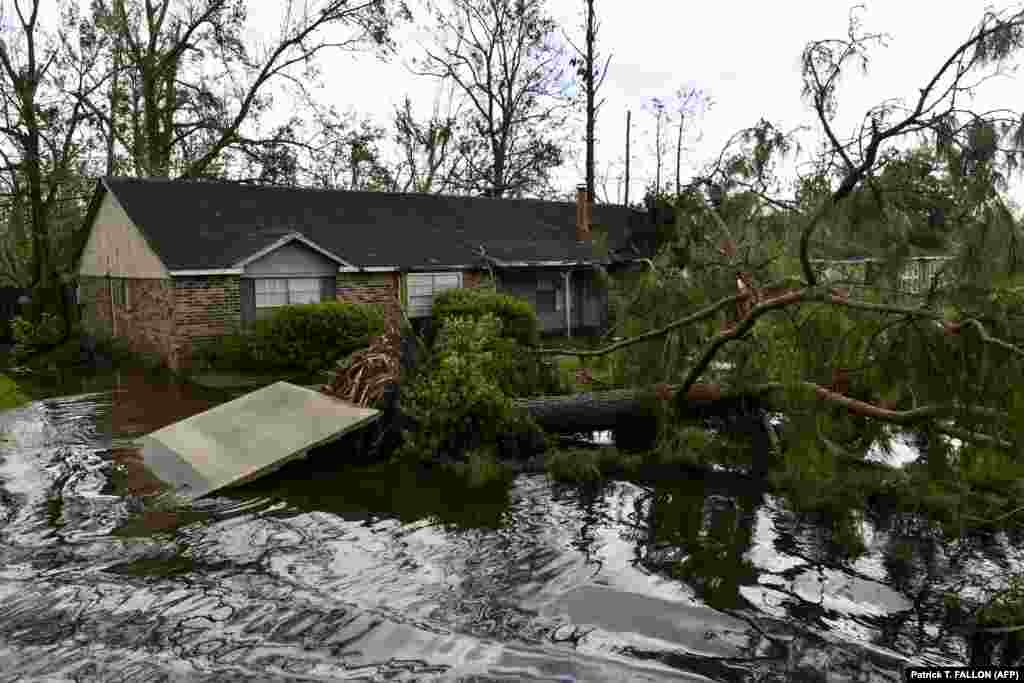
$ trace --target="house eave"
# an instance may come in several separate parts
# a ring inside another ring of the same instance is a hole
[[[589,266],[599,265],[600,261],[582,260],[562,260],[540,261],[506,261],[492,257],[489,258],[493,265],[500,268],[533,268],[550,267],[559,268]]]
[[[221,269],[195,269],[175,270],[169,271],[170,276],[175,277],[210,276],[221,275],[240,275],[244,274],[244,268],[223,268]]]
[[[376,266],[362,267],[347,265],[349,266],[339,266],[338,273],[378,272],[399,272],[401,268],[390,266]]]

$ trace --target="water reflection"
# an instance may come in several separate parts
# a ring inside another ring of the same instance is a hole
[[[902,664],[967,661],[969,642],[949,619],[943,598],[949,591],[984,593],[995,577],[1020,564],[1011,539],[949,539],[920,519],[870,510],[829,517],[801,515],[757,485],[725,475],[566,487],[534,474],[482,489],[468,489],[456,476],[395,466],[345,466],[338,452],[282,469],[278,474],[185,509],[159,506],[151,495],[158,487],[139,465],[132,439],[213,405],[225,397],[136,373],[123,373],[97,392],[39,401],[0,417],[8,436],[0,457],[0,680],[55,678],[90,680],[558,680],[815,680],[896,681]]]

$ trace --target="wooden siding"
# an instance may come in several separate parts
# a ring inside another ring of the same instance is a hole
[[[170,278],[169,273],[160,259],[149,246],[140,230],[132,221],[113,195],[107,192],[102,200],[91,227],[89,236],[80,261],[79,275],[84,276],[102,277],[108,275],[115,277],[136,278]]]

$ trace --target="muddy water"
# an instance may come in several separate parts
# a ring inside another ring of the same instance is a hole
[[[390,466],[343,466],[342,453],[289,467],[273,477],[185,509],[163,508],[153,500],[158,487],[140,467],[132,439],[215,404],[225,398],[130,371],[48,391],[91,391],[38,401],[0,416],[6,441],[0,444],[0,681],[433,681],[776,681],[807,680],[896,681],[904,663],[956,663],[968,656],[963,638],[943,623],[943,590],[982,590],[1000,578],[1017,556],[1005,538],[982,543],[941,539],[924,522],[855,514],[852,524],[802,517],[752,484],[727,477],[575,487],[553,484],[541,475],[524,475],[507,484],[472,490],[449,476]]]

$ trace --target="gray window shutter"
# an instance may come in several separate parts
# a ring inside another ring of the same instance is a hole
[[[336,276],[327,276],[321,278],[321,302],[335,301],[337,297],[336,292]]]
[[[243,328],[250,327],[255,318],[255,295],[254,280],[249,278],[242,278],[240,281],[240,294],[241,320]]]

